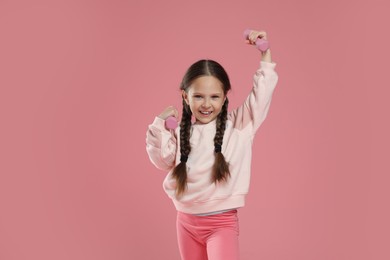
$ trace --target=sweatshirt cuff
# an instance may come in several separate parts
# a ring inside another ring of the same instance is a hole
[[[273,70],[276,66],[276,64],[277,63],[273,62],[260,61],[260,68],[264,69],[265,70],[269,69]]]
[[[152,125],[160,129],[165,129],[165,120],[158,117],[155,117],[154,121],[153,121]]]

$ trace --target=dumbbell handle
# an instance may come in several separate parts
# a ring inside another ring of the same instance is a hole
[[[266,40],[259,38],[258,39],[257,38],[255,42],[257,49],[258,49],[263,52],[267,50],[269,47],[269,42]],[[247,28],[244,32],[244,38],[247,39],[248,39],[249,35],[252,30],[248,29]]]
[[[177,119],[173,116],[171,116],[165,119],[165,127],[170,130],[173,130],[177,128],[178,124]]]

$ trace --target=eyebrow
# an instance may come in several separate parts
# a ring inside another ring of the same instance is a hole
[[[210,94],[211,96],[214,95],[223,95],[223,93],[221,92],[217,92],[219,93],[214,93]],[[195,92],[194,91],[193,95],[204,95],[206,94]]]

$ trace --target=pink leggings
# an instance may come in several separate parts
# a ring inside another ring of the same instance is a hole
[[[237,213],[237,210],[232,210],[230,211],[214,215],[204,216],[197,216],[180,212],[177,215],[177,235],[179,248],[182,260],[239,260],[239,245],[238,241],[239,229]]]

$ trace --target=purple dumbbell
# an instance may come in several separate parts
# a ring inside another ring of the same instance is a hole
[[[175,117],[171,116],[169,117],[165,120],[165,127],[168,129],[173,130],[177,128],[178,124],[177,119]]]
[[[269,42],[266,40],[259,38],[257,40],[256,38],[255,44],[257,48],[258,49],[263,52],[267,50],[269,47]],[[250,33],[253,30],[247,29],[244,31],[244,35],[245,39],[248,39],[248,37]]]

